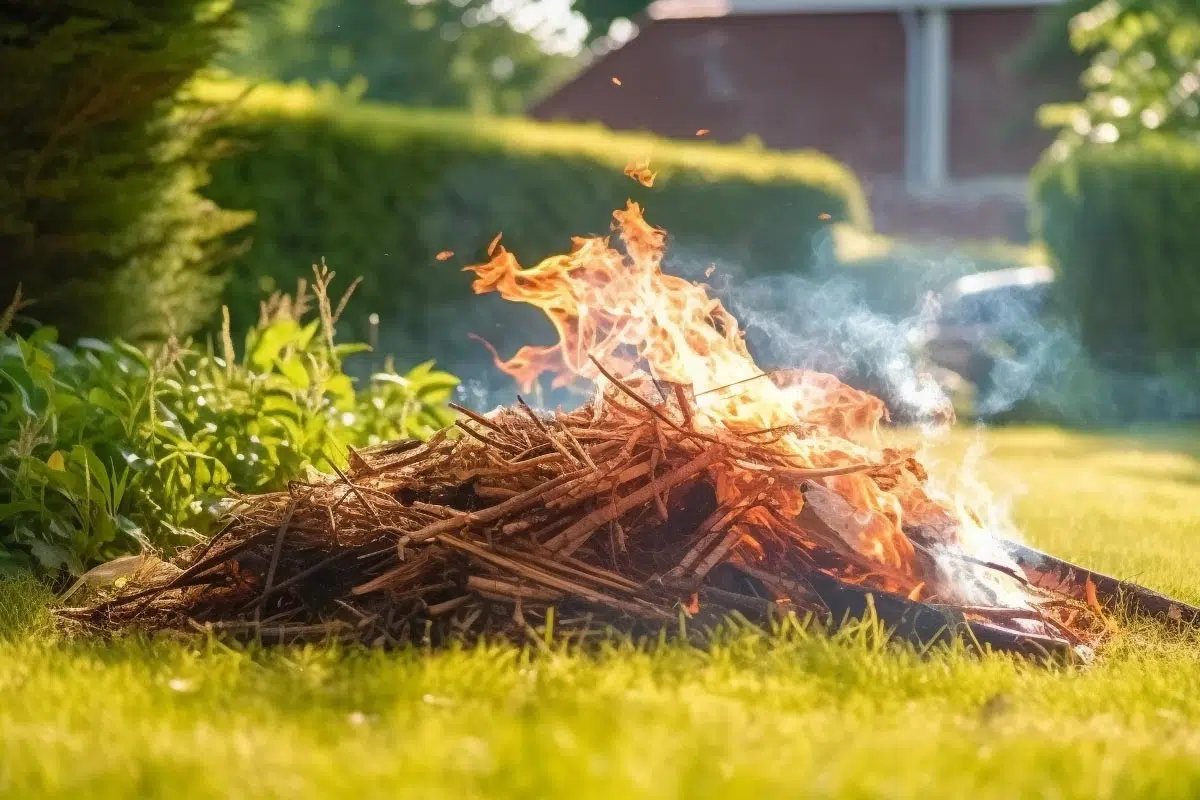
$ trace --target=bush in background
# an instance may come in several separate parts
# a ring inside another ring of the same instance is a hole
[[[1181,370],[1200,376],[1200,316],[1195,311],[1200,285],[1200,152],[1193,141],[1164,136],[1145,136],[1135,142],[1080,147],[1062,162],[1048,157],[1033,175],[1037,208],[1036,227],[1057,264],[1061,290],[1069,308],[1076,315],[1083,344],[1097,362],[1118,369],[1149,372]]]
[[[41,1],[0,4],[0,141],[0,247],[6,262],[0,273],[0,297],[10,298],[19,282],[38,305],[37,316],[69,339],[82,335],[164,338],[171,331],[186,333],[208,319],[216,309],[221,288],[218,268],[226,254],[222,236],[247,221],[248,217],[223,211],[199,194],[213,152],[199,137],[214,107],[187,92],[188,81],[212,58],[250,0],[132,0],[78,3]]]
[[[1070,45],[1090,62],[1079,79],[1087,94],[1080,102],[1043,107],[1039,116],[1046,126],[1060,129],[1052,153],[1064,158],[1073,148],[1091,143],[1106,144],[1129,141],[1145,134],[1169,134],[1195,139],[1200,133],[1200,86],[1195,68],[1200,61],[1200,3],[1195,0],[1106,0],[1083,12],[1074,1],[1063,8],[1082,11],[1069,19]]]
[[[807,271],[813,258],[813,236],[833,221],[869,225],[863,192],[853,175],[841,165],[818,153],[782,154],[699,142],[672,142],[648,136],[611,133],[597,126],[559,125],[342,102],[337,96],[297,87],[263,86],[250,95],[225,130],[245,142],[245,150],[217,167],[210,193],[220,203],[257,212],[252,247],[236,261],[229,296],[236,323],[248,321],[263,288],[288,287],[317,259],[364,276],[365,310],[379,313],[385,349],[407,355],[426,352],[448,365],[457,357],[481,360],[482,348],[466,338],[469,331],[486,336],[503,350],[529,340],[540,315],[493,298],[473,298],[462,265],[483,259],[488,243],[501,232],[506,246],[526,264],[569,248],[571,236],[607,232],[612,212],[632,196],[645,204],[649,221],[668,229],[674,258],[692,258],[700,267],[719,259],[739,262],[747,272]],[[648,157],[659,178],[649,191],[621,174],[626,162]],[[237,85],[210,85],[215,98],[237,95]],[[357,337],[367,334],[364,317],[348,320]],[[439,262],[441,251],[453,251],[454,257]]]
[[[230,488],[249,493],[279,490],[310,466],[325,471],[346,460],[346,445],[369,445],[387,439],[428,436],[454,419],[446,404],[458,380],[426,363],[401,376],[386,368],[359,391],[342,369],[343,358],[363,347],[335,344],[332,330],[343,304],[331,304],[325,289],[331,275],[321,272],[311,291],[276,297],[262,306],[260,319],[247,335],[241,360],[235,358],[227,328],[219,348],[174,342],[149,352],[119,340],[83,339],[72,349],[59,345],[54,328],[40,327],[28,338],[5,332],[0,319],[0,575],[30,569],[53,574],[65,568],[76,573],[97,562],[147,546],[168,547],[210,531],[218,513],[214,505]]]

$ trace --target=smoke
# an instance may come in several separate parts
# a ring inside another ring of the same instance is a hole
[[[938,295],[960,276],[997,268],[958,254],[936,258],[905,252],[891,275],[862,271],[838,263],[829,240],[816,243],[814,268],[809,275],[783,274],[754,275],[734,260],[717,261],[711,276],[704,249],[671,242],[666,269],[709,284],[743,326],[752,352],[764,369],[795,367],[832,373],[851,385],[882,397],[896,422],[921,424],[931,432],[952,400],[975,418],[991,422],[1022,421],[1081,426],[1108,426],[1150,421],[1173,421],[1200,417],[1200,360],[1178,359],[1179,366],[1149,374],[1122,371],[1100,365],[1090,356],[1068,318],[1040,305],[1029,291],[993,291],[979,298],[987,321],[967,344],[968,374],[954,374],[929,351],[928,338],[954,322],[953,309],[941,307]]]
[[[834,374],[849,384],[881,396],[896,422],[922,424],[931,435],[953,400],[979,418],[991,421],[1024,420],[1083,426],[1123,424],[1148,420],[1174,420],[1200,416],[1200,369],[1179,369],[1150,376],[1106,369],[1091,361],[1072,326],[1031,306],[1021,293],[991,293],[987,299],[990,330],[1004,333],[973,344],[980,369],[959,379],[930,358],[922,340],[946,318],[935,297],[958,277],[987,268],[960,254],[930,255],[905,251],[883,270],[844,266],[835,256],[831,237],[817,241],[810,274],[756,274],[732,257],[703,242],[671,238],[664,268],[669,272],[707,283],[746,329],[748,345],[761,367],[810,369]],[[459,400],[478,409],[513,403],[517,390],[511,378],[496,369],[489,352],[469,334],[481,335],[507,357],[524,344],[553,342],[556,334],[540,311],[490,295],[465,297],[453,306],[425,309],[419,319],[382,320],[375,352],[390,354],[401,369],[433,357],[441,368],[463,377]],[[543,407],[575,408],[587,398],[578,390],[551,390],[547,380],[527,401]]]
[[[1035,315],[1016,304],[1003,310],[1006,316],[999,326],[1013,332],[1008,349],[992,353],[994,361],[986,384],[975,400],[977,412],[984,418],[1050,422],[1074,427],[1127,425],[1142,422],[1171,422],[1200,417],[1200,368],[1166,364],[1153,373],[1127,371],[1105,366],[1090,356],[1073,327],[1063,319]]]
[[[758,364],[765,369],[798,368],[830,373],[857,387],[882,397],[896,420],[929,424],[943,418],[951,402],[946,392],[923,366],[911,342],[914,335],[933,322],[937,304],[928,300],[906,317],[889,317],[871,310],[865,298],[863,283],[830,266],[819,250],[818,267],[812,276],[777,274],[750,276],[735,262],[717,262],[715,271],[706,281],[744,327],[748,345]],[[712,261],[688,257],[685,247],[669,250],[667,270],[699,279]]]

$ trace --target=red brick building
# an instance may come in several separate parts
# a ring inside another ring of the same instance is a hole
[[[849,164],[866,184],[878,230],[922,236],[1019,238],[1023,236],[1026,176],[1051,138],[1034,123],[1037,105],[1072,93],[1073,76],[1036,83],[1016,73],[1014,54],[1034,27],[1037,7],[1059,0],[918,0],[914,7],[888,0],[660,0],[651,6],[634,39],[593,61],[589,68],[529,110],[535,118],[598,121],[614,129],[651,131],[665,136],[690,137],[704,127],[711,138],[733,142],[753,134],[771,149],[819,149]]]

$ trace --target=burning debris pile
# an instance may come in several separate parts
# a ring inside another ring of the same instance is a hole
[[[497,365],[526,387],[549,371],[560,385],[582,378],[597,384],[593,401],[574,411],[545,414],[523,404],[482,414],[463,408],[458,425],[426,442],[404,441],[350,453],[349,468],[321,481],[294,481],[286,492],[236,499],[228,525],[213,539],[136,575],[117,591],[64,614],[102,628],[205,629],[276,642],[336,636],[374,644],[399,644],[483,633],[521,636],[555,610],[558,632],[677,629],[681,614],[707,624],[735,611],[758,623],[790,610],[836,623],[871,612],[906,639],[928,643],[960,635],[995,648],[1040,655],[1081,653],[1104,637],[1107,607],[1125,601],[1133,610],[1172,620],[1195,621],[1200,610],[994,537],[971,511],[935,494],[913,451],[885,446],[879,429],[887,414],[882,402],[825,374],[801,371],[762,373],[745,347],[738,324],[704,286],[662,273],[664,238],[633,204],[614,214],[624,250],[601,238],[576,239],[572,251],[525,270],[495,242],[489,263],[473,267],[476,290],[541,307],[557,328],[561,341],[552,347],[527,347]]]

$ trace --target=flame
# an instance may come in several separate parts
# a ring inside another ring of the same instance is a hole
[[[530,304],[544,311],[558,333],[556,345],[524,347],[506,361],[493,352],[497,365],[528,391],[543,373],[552,373],[554,386],[565,386],[579,379],[602,380],[596,361],[612,374],[627,375],[640,368],[657,380],[691,388],[697,430],[725,430],[763,439],[762,449],[783,463],[802,469],[838,468],[858,464],[886,464],[886,469],[825,477],[822,483],[850,504],[851,511],[841,527],[848,544],[879,567],[872,580],[915,598],[946,594],[920,566],[905,527],[919,526],[929,544],[961,548],[960,516],[952,504],[930,496],[922,486],[927,476],[910,451],[885,447],[880,429],[888,414],[881,399],[848,386],[832,375],[804,370],[765,372],[753,360],[736,319],[700,284],[662,272],[666,232],[647,223],[638,204],[632,201],[612,215],[624,249],[616,249],[607,237],[576,238],[569,253],[553,256],[524,270],[512,253],[497,244],[489,262],[473,266],[475,293],[497,292],[507,300]],[[762,491],[767,480],[777,512],[795,519],[807,502],[798,481],[775,480],[774,473],[742,469],[718,471],[715,482],[719,501],[735,505]],[[750,564],[761,557],[764,544],[750,533],[756,526],[773,527],[770,513],[758,506],[740,517],[731,530],[743,532],[734,547],[735,556]]]

